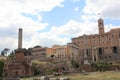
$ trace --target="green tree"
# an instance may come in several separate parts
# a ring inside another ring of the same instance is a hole
[[[30,56],[32,52],[32,48],[28,48],[27,51],[28,49],[28,53]]]
[[[27,48],[29,49],[24,48],[22,49],[24,52],[25,57],[26,56],[31,55],[32,51],[32,48]]]
[[[106,62],[102,61],[99,61],[95,62],[90,62],[91,67],[96,71],[102,71],[109,70],[110,69],[110,65]]]
[[[5,51],[1,51],[1,55],[4,56],[5,55],[4,52]]]
[[[4,55],[8,56],[7,55],[10,49],[6,48],[3,49]]]
[[[25,56],[29,55],[28,54],[28,52],[26,48],[21,49],[23,50]]]
[[[2,76],[3,72],[4,62],[2,61],[0,61],[0,76]]]
[[[71,60],[71,63],[73,67],[77,69],[78,67],[79,69],[79,64],[77,63],[73,60]]]
[[[55,57],[54,56],[54,54],[50,55],[51,58]]]
[[[34,72],[34,75],[39,75],[40,73],[39,68],[37,68],[35,63],[32,63],[32,67]]]
[[[13,50],[9,55],[9,57],[8,55],[9,59],[13,60],[15,56],[13,55],[15,54]]]
[[[90,65],[94,70],[97,70],[98,68],[98,62],[94,62],[92,61],[91,60]]]
[[[37,45],[32,48],[41,48],[41,46],[39,45]]]

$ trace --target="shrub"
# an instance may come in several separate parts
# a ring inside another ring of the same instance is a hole
[[[3,72],[4,62],[2,61],[0,61],[0,76],[2,76]]]
[[[71,60],[71,63],[73,67],[77,69],[78,67],[79,69],[79,64],[78,64],[73,60]]]
[[[110,69],[110,65],[106,64],[108,63],[103,61],[100,61],[96,62],[90,62],[91,67],[95,70],[98,71],[102,71],[109,70]]]

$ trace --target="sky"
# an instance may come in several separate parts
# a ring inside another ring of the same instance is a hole
[[[51,46],[56,44],[61,45],[66,45],[71,42],[71,38],[81,36],[84,34],[90,35],[91,34],[98,34],[97,21],[100,17],[104,19],[105,31],[106,32],[113,28],[119,28],[120,26],[120,10],[119,6],[120,4],[120,0],[0,0],[0,51],[4,49],[4,48],[8,48],[12,50],[16,49],[18,44],[18,29],[21,28],[23,29],[23,47],[26,48],[33,47],[37,45],[40,45],[44,47],[51,47]],[[97,14],[100,13],[100,15]]]

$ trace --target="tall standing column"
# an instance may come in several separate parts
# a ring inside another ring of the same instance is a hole
[[[21,49],[22,47],[22,28],[19,28],[18,39],[18,49]]]

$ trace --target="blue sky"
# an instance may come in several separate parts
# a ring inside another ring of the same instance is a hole
[[[46,22],[50,24],[51,25],[60,26],[65,24],[71,19],[78,21],[82,21],[80,19],[80,15],[82,15],[82,8],[83,8],[85,4],[85,0],[82,0],[78,2],[74,2],[71,0],[67,0],[62,3],[64,6],[65,7],[56,7],[52,10],[48,12],[42,12],[42,18],[43,18],[42,22]],[[75,10],[76,7],[77,10]]]
[[[18,28],[23,28],[23,47],[27,48],[32,47],[36,45],[38,45],[50,47],[55,44],[61,45],[65,45],[70,42],[71,42],[71,38],[80,36],[84,34],[97,34],[98,32],[97,25],[97,21],[100,17],[98,15],[99,12],[104,20],[105,26],[105,30],[106,32],[113,28],[119,28],[120,26],[120,8],[118,7],[120,4],[120,0],[116,1],[112,0],[35,0],[37,1],[31,0],[0,0],[0,33],[1,31],[0,38],[0,50],[4,49],[5,48],[16,49],[17,47],[17,40]]]

